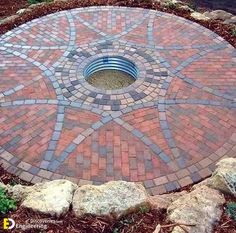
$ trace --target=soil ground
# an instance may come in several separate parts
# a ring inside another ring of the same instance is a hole
[[[22,9],[28,6],[29,5],[27,1],[28,0],[17,0],[13,1],[7,0],[1,0],[0,9],[0,19],[3,18],[4,18],[8,16],[12,16],[11,15],[16,13],[19,9]]]

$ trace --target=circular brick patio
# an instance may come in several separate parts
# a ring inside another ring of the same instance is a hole
[[[110,180],[122,180],[142,182],[150,193],[155,194],[174,190],[197,181],[211,174],[217,161],[224,156],[236,156],[236,50],[219,36],[197,24],[175,16],[160,12],[144,9],[116,7],[92,7],[64,11],[31,21],[7,33],[0,38],[0,161],[8,171],[17,175],[21,178],[33,183],[60,178],[67,178],[80,184],[100,184]],[[96,89],[85,81],[83,74],[85,68],[92,60],[105,56],[121,56],[135,63],[139,71],[137,79],[134,83],[123,89],[108,91]]]

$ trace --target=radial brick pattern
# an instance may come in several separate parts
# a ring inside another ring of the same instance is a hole
[[[197,24],[176,16],[146,9],[115,7],[92,7],[60,12],[34,20],[11,31],[0,37],[0,161],[8,171],[17,175],[21,178],[34,183],[61,178],[67,178],[79,184],[99,184],[112,180],[123,180],[141,182],[152,195],[174,190],[197,181],[210,175],[217,161],[224,156],[236,156],[236,50],[219,36]],[[122,56],[134,62],[139,70],[137,80],[127,88],[116,90],[102,90],[95,88],[86,82],[83,73],[88,64],[98,57],[109,56]]]

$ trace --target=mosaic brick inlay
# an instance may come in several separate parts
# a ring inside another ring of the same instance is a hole
[[[179,17],[161,12],[144,9],[119,7],[90,7],[59,12],[36,19],[10,31],[0,37],[0,162],[10,172],[17,175],[22,179],[33,183],[62,178],[66,178],[81,185],[86,184],[100,184],[112,180],[123,180],[143,183],[150,194],[158,194],[174,190],[198,181],[210,175],[219,159],[226,156],[236,157],[236,50],[219,36],[198,24]],[[123,89],[105,90],[93,87],[85,80],[84,69],[94,60],[105,56],[122,57],[134,63],[138,70],[136,81]]]

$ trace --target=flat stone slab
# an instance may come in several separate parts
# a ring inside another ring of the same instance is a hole
[[[90,7],[59,12],[36,19],[10,31],[0,37],[0,162],[12,173],[25,180],[35,183],[47,180],[66,178],[80,184],[100,184],[112,180],[122,180],[143,183],[150,194],[159,194],[177,189],[209,176],[214,169],[216,162],[224,156],[236,157],[236,50],[222,38],[205,28],[195,23],[179,17],[161,12],[137,8],[111,7]],[[139,70],[137,80],[126,88],[115,90],[103,90],[95,88],[85,81],[83,73],[88,64],[98,57],[111,56],[122,56],[135,63]]]

